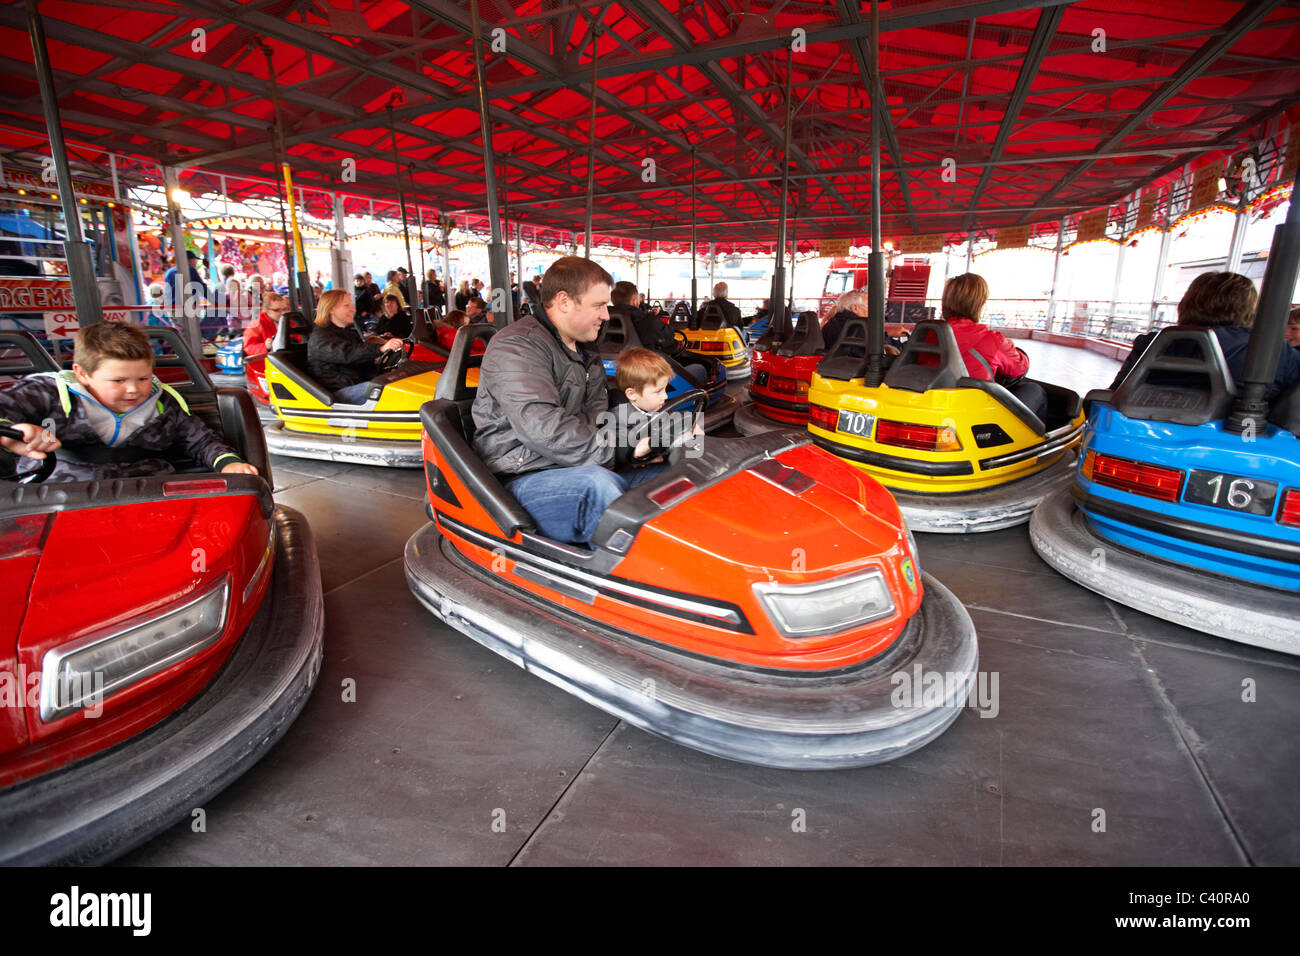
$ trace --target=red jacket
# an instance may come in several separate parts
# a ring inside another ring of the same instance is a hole
[[[257,320],[244,331],[243,338],[243,347],[245,356],[265,354],[269,351],[270,345],[278,330],[278,322],[270,317],[266,312],[261,312]]]
[[[1029,369],[1028,357],[1000,333],[968,318],[954,317],[948,320],[970,377],[986,380],[994,380],[1000,375],[1007,378],[1017,378],[1026,374]],[[918,364],[934,366],[937,362],[931,355],[919,355]]]

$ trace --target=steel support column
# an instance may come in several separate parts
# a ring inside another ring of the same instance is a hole
[[[1064,217],[1058,222],[1058,231],[1055,250],[1053,268],[1046,318],[1046,332],[1051,333],[1055,325],[1056,300],[1059,276],[1059,268],[1063,245],[1065,222]]]
[[[1172,196],[1173,190],[1171,185],[1167,192],[1164,222],[1161,231],[1160,246],[1153,285],[1151,308],[1147,327],[1145,331],[1151,331],[1155,324],[1162,302],[1164,280],[1167,269],[1171,243],[1172,239],[1170,227],[1171,219]]]
[[[1233,272],[1238,272],[1241,266],[1246,230],[1248,225],[1247,194],[1247,189],[1244,182],[1241,187],[1241,191],[1227,258],[1226,271]]]
[[[1104,330],[1103,337],[1109,339],[1112,332],[1114,320],[1114,314],[1118,299],[1121,282],[1126,250],[1128,247],[1126,242],[1120,241],[1117,254],[1111,301]]]
[[[190,285],[189,270],[183,231],[181,211],[175,195],[179,188],[178,172],[172,167],[163,166],[162,170],[167,208],[168,227],[172,241],[174,258],[177,270],[172,292],[172,318],[196,356],[202,356],[202,340],[199,328],[198,305]]]
[[[333,289],[349,289],[348,283],[352,272],[351,255],[347,248],[346,224],[343,197],[336,193],[331,195],[331,203],[335,226],[336,241],[332,256],[332,269]]]

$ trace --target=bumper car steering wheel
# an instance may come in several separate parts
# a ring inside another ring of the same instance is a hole
[[[676,359],[679,358],[688,350],[690,342],[684,331],[680,328],[672,329],[674,340],[673,352],[668,353],[669,357]]]
[[[377,361],[379,368],[385,371],[391,371],[409,359],[413,353],[416,343],[414,338],[403,339],[404,348],[381,353]]]
[[[667,403],[640,426],[633,437],[635,442],[648,435],[650,439],[650,448],[642,462],[663,455],[669,465],[676,465],[695,442],[694,429],[703,413],[708,398],[703,391],[697,389],[688,392]],[[674,416],[688,405],[693,409],[688,422]]]
[[[30,471],[13,476],[9,476],[21,484],[40,483],[45,481],[53,471],[56,465],[56,459],[53,451],[45,452],[45,458],[39,461],[39,467]],[[0,437],[15,439],[25,441],[23,433],[16,429],[5,426],[0,426]]]

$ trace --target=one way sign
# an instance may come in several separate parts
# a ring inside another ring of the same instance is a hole
[[[45,332],[49,338],[73,338],[79,329],[79,320],[75,311],[55,311],[43,313]],[[130,321],[130,314],[128,310],[103,309],[103,318],[108,321]]]
[[[76,313],[68,311],[66,312],[43,312],[45,331],[50,338],[72,338],[79,329],[78,319]]]

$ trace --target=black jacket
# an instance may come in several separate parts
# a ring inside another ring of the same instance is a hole
[[[385,315],[380,317],[374,328],[374,332],[381,335],[385,334],[398,338],[407,338],[411,333],[413,326],[411,316],[404,310],[400,309],[391,317]]]
[[[744,324],[740,310],[737,306],[725,298],[716,298],[703,304],[700,309],[701,313],[709,305],[716,304],[721,310],[728,324],[738,330],[743,330]]]
[[[445,290],[442,282],[437,280],[433,281],[426,279],[423,283],[423,298],[426,306],[439,309],[443,309],[446,305]]]
[[[540,312],[513,323],[491,338],[484,355],[472,412],[476,430],[473,445],[487,467],[498,474],[516,475],[547,468],[592,464],[607,465],[613,460],[615,448],[603,414],[608,410],[606,378],[601,358],[593,348],[576,351],[566,348],[548,317]]]
[[[99,407],[99,420],[115,419],[120,430],[107,442],[92,420],[87,398],[72,372],[34,374],[0,391],[0,423],[37,423],[55,433],[64,446],[56,455],[56,467],[47,481],[83,481],[168,474],[176,470],[168,457],[180,451],[201,466],[213,471],[242,460],[223,440],[188,410],[181,395],[155,380],[153,394],[125,416],[118,416]],[[12,472],[15,457],[6,449],[0,449],[0,473]],[[128,433],[123,426],[132,420],[140,426]],[[118,454],[110,457],[107,450],[114,449]]]
[[[672,353],[675,349],[675,336],[670,326],[647,310],[625,306],[620,309],[631,320],[644,347],[655,351]]]
[[[1244,373],[1245,358],[1251,330],[1240,326],[1215,326],[1213,330],[1223,352],[1227,366],[1235,382],[1240,383]],[[1288,347],[1284,340],[1279,345],[1279,358],[1274,380],[1267,390],[1266,397],[1270,400],[1280,392],[1300,379],[1300,353]],[[1139,336],[1134,340],[1131,351],[1111,385],[1112,389],[1117,388],[1135,365],[1157,334],[1155,330]],[[1194,378],[1188,384],[1195,384]]]
[[[375,362],[381,352],[381,343],[363,343],[353,327],[341,328],[330,323],[315,328],[308,341],[308,369],[313,378],[324,388],[332,393],[372,378],[378,373]]]

